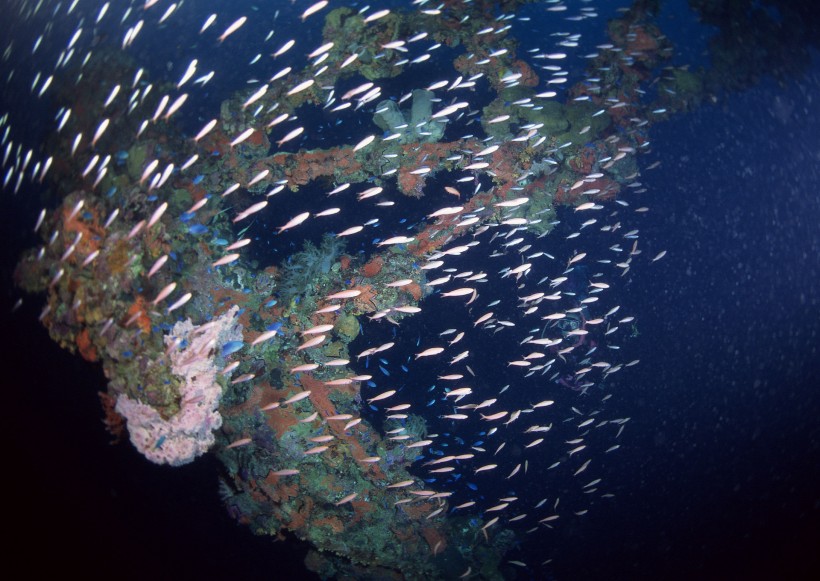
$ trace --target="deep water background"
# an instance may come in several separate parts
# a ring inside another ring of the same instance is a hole
[[[532,565],[530,569],[514,569],[522,579],[813,579],[820,571],[820,340],[820,105],[820,69],[816,66],[806,77],[781,87],[769,79],[745,93],[724,96],[694,112],[651,127],[652,151],[640,159],[642,168],[660,160],[661,166],[640,176],[648,191],[629,202],[652,208],[639,223],[644,258],[666,248],[665,259],[634,269],[623,292],[641,335],[629,346],[642,360],[612,400],[620,412],[631,417],[617,455],[607,459],[604,478],[615,499],[576,519],[562,517],[560,525],[527,538],[514,556]],[[36,243],[30,229],[39,207],[33,200],[3,192],[0,225],[2,363],[5,523],[14,540],[6,549],[6,566],[21,566],[31,576],[48,571],[82,572],[91,577],[182,579],[241,578],[309,579],[301,564],[305,548],[290,541],[275,543],[233,522],[223,510],[216,487],[221,465],[207,457],[179,470],[151,465],[127,444],[109,446],[96,393],[106,387],[101,370],[60,349],[37,322],[41,299],[26,296],[21,310],[10,312],[19,295],[11,284],[11,271],[21,250]]]

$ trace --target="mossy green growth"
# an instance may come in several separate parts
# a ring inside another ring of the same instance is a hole
[[[145,161],[147,154],[147,146],[141,143],[137,143],[129,149],[126,166],[129,177],[135,182],[139,180],[145,165]]]
[[[168,210],[172,215],[178,215],[186,211],[191,205],[193,201],[191,196],[187,189],[179,188],[174,190],[167,200],[169,205]]]
[[[543,128],[539,129],[539,133],[552,136],[567,131],[571,123],[567,116],[567,109],[560,103],[556,101],[545,101],[537,107],[521,109],[521,117],[528,123],[534,123],[543,124]]]
[[[357,317],[351,314],[346,314],[339,317],[336,323],[335,329],[342,337],[347,342],[351,342],[359,335],[360,327]]]
[[[674,93],[677,100],[696,102],[703,98],[703,79],[697,74],[684,69],[677,68],[671,71],[671,78],[668,74],[660,83],[666,88],[671,89]]]
[[[611,118],[607,113],[593,116],[601,107],[591,102],[581,102],[562,107],[569,125],[566,131],[556,135],[556,141],[560,144],[570,142],[576,145],[582,145],[596,139],[611,123]],[[589,129],[582,134],[580,132],[588,125]]]

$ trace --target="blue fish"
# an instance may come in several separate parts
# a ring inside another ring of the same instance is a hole
[[[198,185],[203,181],[204,177],[204,175],[202,174],[198,174],[192,181],[193,185]]]
[[[380,371],[386,376],[390,376],[390,374],[383,366],[379,366]]]
[[[226,246],[228,245],[228,241],[223,238],[217,238],[213,240],[213,244],[217,246]]]
[[[276,305],[277,304],[277,300],[276,299],[272,299],[266,303],[265,306],[266,308],[270,308]]]
[[[222,356],[225,357],[240,350],[245,344],[241,341],[231,341],[224,344],[222,348]]]
[[[208,232],[207,226],[200,224],[196,224],[189,226],[188,230],[190,234],[198,235],[203,234]]]
[[[477,491],[478,489],[477,485],[469,482],[467,483],[466,483],[469,488],[474,491]]]
[[[400,366],[403,371],[405,372],[409,372],[408,368],[404,365],[403,364]]]

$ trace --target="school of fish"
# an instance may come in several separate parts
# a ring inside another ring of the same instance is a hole
[[[665,251],[640,237],[640,217],[650,209],[634,200],[643,192],[638,171],[616,174],[621,163],[633,162],[641,147],[609,134],[610,153],[565,189],[573,202],[560,209],[526,187],[538,176],[523,168],[503,169],[514,147],[523,147],[550,172],[565,163],[571,143],[556,143],[540,123],[521,124],[500,139],[481,127],[506,126],[512,113],[481,119],[480,92],[489,81],[520,96],[507,110],[536,110],[552,100],[573,99],[563,85],[582,79],[560,63],[619,51],[612,43],[586,48],[572,25],[599,17],[591,1],[548,0],[536,6],[557,28],[520,50],[543,77],[539,86],[526,88],[522,74],[508,70],[502,79],[490,65],[515,50],[509,35],[531,18],[497,11],[474,31],[484,53],[465,53],[472,75],[442,68],[438,54],[447,49],[443,23],[468,24],[472,2],[441,3],[413,0],[390,10],[331,0],[290,2],[282,11],[242,4],[201,18],[193,1],[142,0],[120,3],[73,0],[17,0],[13,12],[29,29],[42,28],[27,44],[4,40],[2,73],[8,86],[24,85],[26,99],[44,108],[53,92],[81,81],[85,66],[104,48],[133,58],[138,72],[129,80],[114,75],[98,89],[99,110],[56,109],[46,131],[67,146],[47,149],[7,111],[0,118],[0,149],[4,195],[27,195],[46,186],[56,170],[76,181],[67,207],[45,206],[31,222],[44,243],[35,251],[52,295],[39,317],[47,325],[58,309],[77,309],[82,297],[67,290],[94,278],[94,269],[127,246],[131,262],[146,261],[138,276],[147,298],[139,309],[109,314],[90,330],[97,341],[121,341],[188,317],[204,324],[201,295],[169,250],[149,259],[133,249],[162,230],[215,208],[229,220],[234,236],[201,261],[202,271],[225,278],[249,269],[249,253],[307,228],[322,229],[368,256],[397,256],[435,240],[402,274],[367,285],[359,280],[327,290],[300,320],[251,332],[227,354],[220,374],[231,387],[256,386],[266,370],[248,367],[248,356],[276,343],[287,353],[287,375],[300,387],[277,399],[263,398],[252,412],[261,416],[299,410],[298,423],[315,427],[313,436],[300,442],[301,458],[270,458],[270,477],[298,495],[309,466],[340,453],[366,476],[339,481],[328,509],[345,516],[370,501],[362,481],[390,468],[391,460],[376,452],[365,435],[377,425],[389,450],[401,450],[413,465],[394,480],[367,485],[392,499],[391,510],[424,503],[423,524],[468,514],[474,534],[490,545],[498,529],[511,528],[526,536],[577,518],[615,497],[607,478],[607,463],[616,460],[630,416],[611,411],[611,401],[638,360],[627,355],[637,318],[622,308],[627,280],[665,257]],[[321,116],[352,156],[378,156],[381,173],[340,183],[312,182],[322,193],[299,205],[300,188],[275,168],[259,165],[210,183],[210,192],[179,212],[172,199],[174,183],[210,172],[216,136],[224,136],[223,156],[238,155],[267,135],[273,153],[298,154],[304,139],[318,138],[314,115]],[[146,157],[135,182],[118,187],[141,192],[140,208],[113,205],[93,233],[102,243],[91,250],[85,228],[60,231],[59,226],[88,220],[89,212],[116,194],[101,188],[122,171],[117,152],[184,118],[188,128],[184,155],[168,150]],[[389,26],[403,13],[415,14],[391,36],[373,34],[373,46],[357,46],[314,34],[325,16],[344,5],[361,27]],[[417,127],[395,126],[381,133],[370,120],[386,111],[380,101],[407,102],[414,88],[433,92],[432,110]],[[143,38],[176,26],[198,41],[166,67],[140,60],[151,54]],[[407,161],[396,147],[414,129],[422,140],[436,123],[454,145],[446,157]],[[241,76],[247,86],[237,91],[241,122],[228,126],[205,94],[223,78]],[[323,350],[337,339],[342,314],[367,301],[366,315],[359,315],[361,331],[350,352],[330,357]],[[390,222],[389,211],[406,203],[396,177],[424,184],[424,208],[415,219]],[[383,58],[407,73],[401,93],[392,95],[389,82],[346,73]],[[359,410],[320,407],[320,392],[308,384],[361,393]],[[572,131],[584,135],[598,116],[633,108],[631,126],[645,126],[633,103],[609,99]],[[217,437],[224,454],[252,454],[259,441],[249,432]],[[254,46],[255,57],[241,65],[226,58],[241,45]],[[19,57],[43,66],[35,71],[9,67]],[[516,182],[503,188],[495,178],[503,171],[513,172]],[[414,414],[428,420],[423,434],[410,428]],[[624,187],[618,195],[602,186],[608,178]],[[445,541],[429,546],[431,557],[445,550]],[[473,576],[478,565],[467,563],[462,578]],[[509,560],[515,567],[537,568],[540,564]],[[605,84],[586,71],[584,83]],[[415,301],[407,290],[417,286],[423,294]],[[154,328],[137,328],[146,316]]]

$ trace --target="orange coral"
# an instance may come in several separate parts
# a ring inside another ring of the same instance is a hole
[[[308,518],[314,506],[314,501],[309,497],[304,497],[298,511],[292,512],[290,515],[290,522],[286,524],[286,528],[296,531],[306,526],[308,522]]]
[[[286,410],[281,408],[276,408],[276,409],[265,411],[267,418],[267,425],[273,430],[274,430],[278,438],[281,438],[290,427],[298,423],[297,419],[290,410]]]
[[[109,444],[117,444],[122,440],[125,434],[126,426],[125,418],[114,410],[118,399],[104,392],[98,392],[105,416],[103,420],[107,430],[113,438]]]
[[[416,234],[416,240],[412,243],[408,245],[408,249],[414,256],[422,256],[435,250],[442,246],[447,237],[438,235],[441,231],[439,226],[435,224],[431,224]]]
[[[438,554],[446,548],[447,544],[446,538],[439,529],[432,527],[422,528],[421,533],[428,544],[431,550],[434,554]]]
[[[61,218],[64,237],[67,241],[66,247],[75,240],[75,236],[68,236],[80,234],[81,236],[75,251],[69,260],[73,263],[79,262],[94,251],[99,249],[99,243],[105,234],[99,222],[99,214],[95,207],[89,204],[85,205],[82,211],[72,218],[68,220],[74,208],[73,204],[65,203],[61,209]],[[83,214],[90,214],[90,220],[82,219]]]
[[[323,518],[313,519],[311,524],[315,527],[317,526],[322,527],[322,526],[330,528],[334,533],[340,533],[344,531],[344,524],[338,517],[332,516]]]
[[[335,407],[328,397],[332,391],[342,391],[346,390],[350,393],[354,394],[358,392],[358,385],[354,383],[348,386],[340,386],[331,387],[327,386],[321,381],[314,378],[307,374],[301,374],[299,380],[303,388],[310,391],[310,401],[321,416],[330,416],[336,413]],[[333,422],[328,424],[330,430],[337,439],[346,443],[349,447],[351,456],[357,461],[369,456],[358,440],[357,435],[361,430],[370,429],[361,424],[352,428],[349,432],[345,432],[343,422]],[[368,464],[361,469],[369,471],[372,478],[384,479],[385,475],[377,464]],[[371,440],[378,441],[378,436],[374,431],[371,435]]]
[[[361,171],[362,167],[349,148],[333,148],[328,150],[318,151],[303,151],[296,154],[292,153],[278,153],[266,159],[258,167],[265,167],[277,172],[283,172],[291,185],[304,185],[310,183],[313,179],[324,176],[333,176],[338,172],[348,175]]]
[[[82,357],[88,361],[93,362],[97,360],[97,353],[95,348],[90,339],[88,328],[83,328],[76,338],[76,342]]]
[[[357,288],[361,291],[361,294],[354,298],[354,303],[355,309],[360,313],[368,313],[377,310],[375,303],[373,301],[377,295],[375,289],[370,285],[364,285]]]
[[[401,288],[403,290],[411,295],[415,301],[421,300],[422,296],[422,289],[418,283],[413,282],[413,283],[407,285]]]
[[[515,60],[513,63],[513,67],[518,69],[522,76],[519,80],[519,84],[522,86],[531,87],[536,87],[539,83],[539,77],[529,65],[524,60]]]
[[[151,322],[147,313],[148,311],[145,299],[142,295],[137,295],[137,297],[133,304],[129,308],[123,322],[126,322],[139,313],[134,323],[137,327],[141,329],[143,333],[149,334],[151,330]]]
[[[377,256],[371,260],[363,266],[361,272],[364,277],[370,278],[374,277],[380,273],[383,267],[384,262],[382,256]]]

